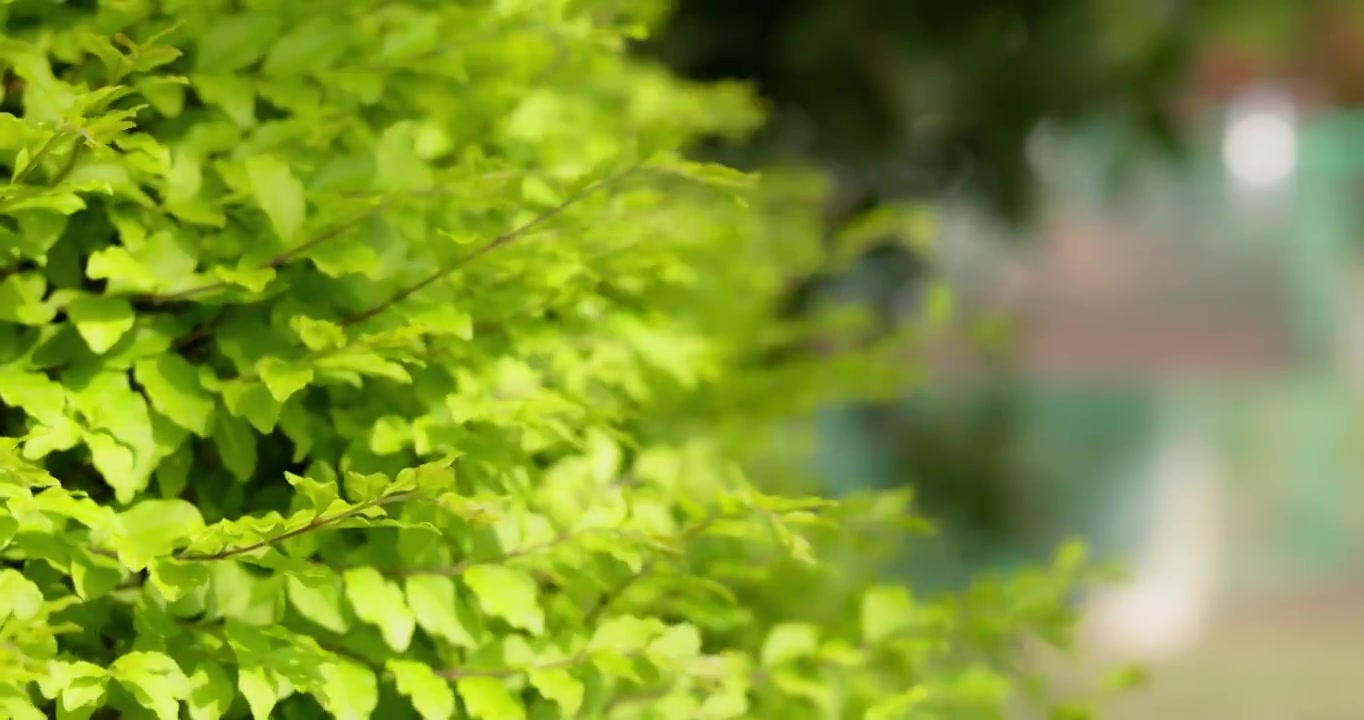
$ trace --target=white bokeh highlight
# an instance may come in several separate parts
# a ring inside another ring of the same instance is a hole
[[[1297,130],[1291,108],[1280,102],[1250,101],[1238,112],[1234,112],[1223,138],[1222,151],[1223,160],[1230,175],[1237,183],[1252,189],[1269,188],[1284,184],[1292,177],[1297,167],[1299,152]]]

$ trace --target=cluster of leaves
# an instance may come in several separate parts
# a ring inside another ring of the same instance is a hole
[[[14,0],[1,5],[0,161],[11,177],[0,189],[0,441],[0,716],[13,717],[481,718],[996,717],[1016,685],[1016,641],[1037,631],[1063,636],[1080,555],[1067,551],[1054,567],[932,603],[875,582],[860,560],[878,525],[909,512],[885,497],[864,506],[762,493],[745,462],[772,422],[834,397],[888,386],[878,348],[819,362],[762,363],[793,331],[770,320],[785,283],[818,263],[817,183],[776,181],[757,190],[746,174],[686,160],[682,150],[699,138],[750,132],[762,119],[742,87],[685,83],[622,52],[648,19],[612,0],[297,0],[103,0],[87,3]]]

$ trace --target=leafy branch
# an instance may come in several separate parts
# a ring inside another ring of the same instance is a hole
[[[629,576],[615,587],[600,596],[590,609],[585,612],[585,623],[594,623],[618,601],[621,597],[638,583],[652,574],[661,560],[661,556],[655,555],[641,565],[640,569]],[[679,537],[679,541],[685,542],[702,534],[718,522],[729,518],[724,513],[713,513],[683,532]]]
[[[509,667],[489,668],[462,667],[439,670],[435,673],[446,680],[456,680],[472,678],[506,678],[537,671],[563,669],[575,667],[591,660],[587,653],[582,653],[560,660],[542,663],[528,668],[513,668]]]
[[[509,244],[527,235],[591,195],[622,180],[639,169],[640,163],[635,163],[627,168],[587,185],[573,193],[564,200],[525,223],[498,236],[486,244],[447,263],[417,282],[399,291],[385,300],[344,320],[343,325],[357,324],[370,319],[498,248]]]
[[[14,185],[19,185],[24,183],[32,172],[37,169],[46,156],[52,152],[58,142],[69,134],[68,130],[61,129],[53,132],[34,153],[23,167],[14,176],[11,182]]]
[[[414,492],[401,492],[364,502],[344,511],[324,516],[319,516],[304,525],[244,546],[226,549],[212,553],[177,553],[173,559],[185,562],[209,562],[227,559],[253,552],[260,549],[270,547],[294,537],[326,528],[363,514],[371,509],[408,500],[416,497]]]
[[[383,200],[359,215],[329,227],[307,241],[281,252],[259,264],[256,269],[261,270],[276,269],[292,261],[323,244],[338,238],[388,207],[391,201]],[[215,281],[172,293],[149,294],[138,297],[137,301],[151,305],[165,305],[189,300],[204,294],[228,288],[232,284],[226,281]]]

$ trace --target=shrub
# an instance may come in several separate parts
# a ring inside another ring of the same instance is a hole
[[[686,84],[625,55],[624,44],[654,20],[652,8],[602,0],[472,0],[462,3],[356,0],[15,0],[2,4],[0,158],[13,179],[0,190],[0,534],[0,717],[483,718],[990,717],[1018,678],[1013,641],[1036,629],[1064,631],[1064,594],[1078,566],[1072,551],[1056,567],[931,603],[877,581],[868,543],[885,539],[877,527],[910,517],[902,497],[840,503],[783,493],[799,457],[774,442],[771,429],[827,398],[887,386],[878,349],[827,361],[763,360],[791,334],[770,313],[787,279],[815,265],[817,185],[797,177],[755,187],[752,177],[685,159],[690,141],[751,131],[762,117],[742,87]]]

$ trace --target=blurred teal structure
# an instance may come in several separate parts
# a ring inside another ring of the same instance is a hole
[[[1247,187],[1227,171],[1222,118],[1210,118],[1183,162],[1138,161],[1122,183],[1107,182],[1125,146],[1121,129],[1101,124],[1052,144],[1047,192],[1060,216],[1098,217],[1115,231],[1099,243],[1165,241],[1188,258],[1194,290],[1227,282],[1247,289],[1207,322],[1206,334],[1213,339],[1232,325],[1277,333],[1262,343],[1263,358],[1194,353],[1172,339],[1166,347],[1155,341],[1143,352],[1150,366],[1104,370],[1109,358],[1096,358],[1090,373],[1032,367],[1021,357],[1011,377],[982,378],[980,382],[931,385],[907,394],[900,408],[830,408],[821,419],[823,437],[822,472],[837,493],[911,483],[921,488],[926,511],[943,519],[943,534],[934,544],[915,543],[904,569],[923,587],[954,587],[981,571],[1041,560],[1057,541],[1079,535],[1102,557],[1124,560],[1147,542],[1156,517],[1151,459],[1172,434],[1191,433],[1223,461],[1222,492],[1258,494],[1285,520],[1286,534],[1263,540],[1297,574],[1338,572],[1356,550],[1340,513],[1351,476],[1362,468],[1351,445],[1354,391],[1341,366],[1341,301],[1361,226],[1357,198],[1364,176],[1364,114],[1340,113],[1296,122],[1296,163],[1292,175],[1279,185]],[[982,434],[980,451],[1005,455],[989,463],[971,455],[971,409],[993,401],[1011,408],[1012,439],[992,447]],[[906,432],[952,434],[969,445],[953,460],[960,466],[927,467],[922,458],[905,457]],[[1173,322],[1215,300],[1162,298],[1161,278],[1128,278],[1137,288],[1150,281],[1149,313]],[[967,495],[982,488],[997,491],[1006,521],[996,527],[974,526]],[[1279,570],[1251,568],[1243,574],[1272,576]],[[1115,319],[1112,338],[1126,331]],[[1047,342],[1067,343],[1064,331]]]

